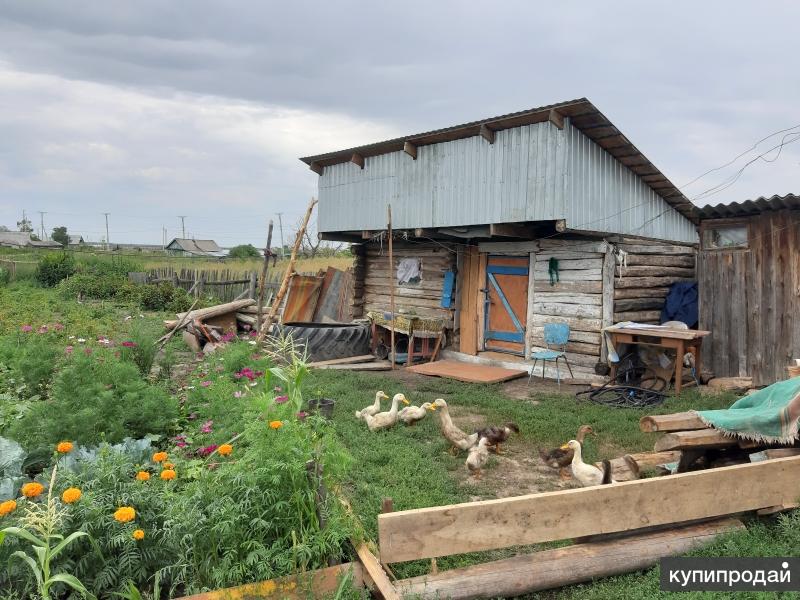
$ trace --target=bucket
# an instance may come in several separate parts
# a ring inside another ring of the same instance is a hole
[[[328,398],[320,398],[316,399],[310,399],[308,402],[308,413],[314,413],[318,412],[321,416],[328,420],[332,419],[333,412],[335,405],[335,400]]]

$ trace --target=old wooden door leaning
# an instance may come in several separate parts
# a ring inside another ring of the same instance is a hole
[[[529,257],[488,256],[486,271],[484,334],[484,349],[501,351],[524,355],[525,341],[525,328],[527,308]]]

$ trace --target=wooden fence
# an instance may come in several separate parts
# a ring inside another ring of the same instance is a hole
[[[169,282],[176,286],[181,287],[196,296],[209,295],[221,301],[226,302],[245,297],[254,298],[258,292],[259,274],[255,271],[237,271],[230,269],[221,269],[211,270],[184,268],[177,270],[170,267],[162,267],[143,273],[130,273],[129,278],[136,283],[150,283]],[[268,298],[278,291],[284,271],[269,273],[265,285],[265,297]]]
[[[35,270],[38,261],[19,261],[4,259],[0,259],[0,269],[8,271],[10,280],[13,281],[17,279],[22,275],[31,275]]]

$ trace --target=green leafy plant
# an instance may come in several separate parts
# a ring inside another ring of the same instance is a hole
[[[262,254],[251,244],[245,244],[232,247],[229,251],[228,256],[230,258],[240,259],[255,258],[259,258]]]
[[[75,262],[71,255],[64,253],[55,253],[42,256],[39,260],[35,276],[37,281],[44,286],[49,287],[53,287],[66,278],[72,275],[76,272],[76,267]]]
[[[14,551],[9,558],[22,561],[30,570],[35,577],[37,592],[42,600],[51,600],[51,589],[58,584],[63,584],[79,593],[84,597],[95,598],[75,575],[63,572],[53,573],[52,563],[62,551],[82,537],[89,537],[85,531],[76,531],[65,537],[58,532],[64,519],[66,511],[52,495],[56,477],[56,468],[52,472],[46,503],[26,502],[24,506],[25,514],[21,520],[23,527],[6,527],[0,531],[0,545],[6,536],[10,535],[30,543],[36,559],[21,550]]]

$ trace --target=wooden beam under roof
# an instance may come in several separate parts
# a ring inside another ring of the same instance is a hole
[[[564,125],[564,117],[561,113],[554,109],[549,111],[548,120],[559,129],[563,131]]]
[[[403,151],[407,154],[412,157],[413,161],[417,159],[417,147],[410,142],[406,141],[404,144]]]
[[[319,175],[323,174],[324,167],[317,162],[312,162],[309,166],[310,170],[311,170]]]
[[[527,238],[531,237],[531,228],[526,225],[518,223],[498,223],[489,225],[489,231],[490,237],[502,237],[523,238]]]
[[[358,166],[363,170],[364,168],[364,157],[361,155],[357,153],[353,153],[351,157],[350,162]]]
[[[490,129],[485,123],[480,126],[480,135],[487,141],[491,144],[494,144],[495,138],[495,134],[494,130]]]

